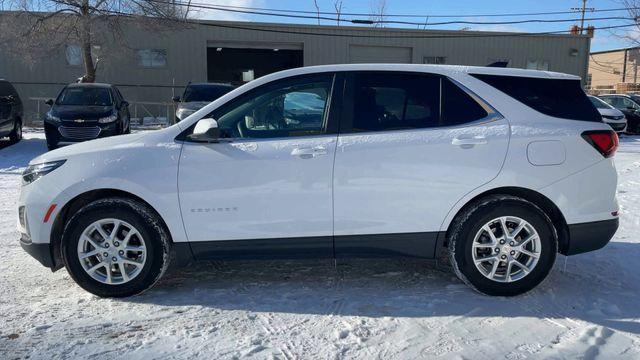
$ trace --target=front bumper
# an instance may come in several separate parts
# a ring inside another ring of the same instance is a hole
[[[53,269],[55,268],[55,263],[50,244],[48,243],[34,243],[30,240],[26,234],[22,234],[22,236],[20,240],[20,244],[24,251],[40,262],[43,266]]]
[[[569,243],[565,251],[561,252],[565,255],[575,255],[600,249],[607,245],[614,235],[619,226],[619,218],[601,221],[574,224],[568,225],[569,233]]]

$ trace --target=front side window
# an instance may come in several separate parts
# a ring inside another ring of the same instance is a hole
[[[111,106],[113,103],[109,89],[105,88],[77,87],[71,87],[63,90],[56,101],[56,105],[78,105],[101,106]]]
[[[212,117],[216,119],[223,138],[272,138],[316,135],[324,133],[328,104],[333,82],[333,74],[321,74],[293,79],[289,79],[260,87],[231,101],[213,112]]]
[[[141,49],[137,51],[138,55],[138,62],[140,66],[147,67],[165,67],[167,64],[167,51],[163,49]]]

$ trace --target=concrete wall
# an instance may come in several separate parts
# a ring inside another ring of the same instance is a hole
[[[508,59],[510,67],[525,68],[528,60],[548,61],[549,70],[586,76],[590,39],[584,36],[558,35],[533,36],[520,34],[396,29],[252,23],[207,21],[181,30],[160,32],[147,30],[131,23],[123,28],[127,47],[102,46],[97,81],[118,84],[127,100],[135,103],[140,101],[169,102],[173,94],[180,94],[188,81],[207,81],[207,46],[215,46],[293,48],[304,48],[304,66],[352,62],[351,49],[367,46],[407,48],[403,54],[410,54],[412,63],[422,63],[425,56],[444,56],[447,64],[479,65],[483,66],[494,61]],[[74,81],[83,74],[82,66],[68,66],[62,48],[59,53],[31,64],[24,64],[19,57],[5,52],[0,53],[0,77],[15,83],[32,117],[36,109],[36,102],[28,99],[34,97],[54,97],[64,84]],[[135,49],[167,49],[168,65],[162,68],[144,68],[138,64]],[[157,112],[167,112],[158,107]]]

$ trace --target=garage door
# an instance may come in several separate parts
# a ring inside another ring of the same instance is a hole
[[[369,46],[356,45],[350,45],[350,49],[349,58],[351,63],[412,63],[412,48],[408,47]]]

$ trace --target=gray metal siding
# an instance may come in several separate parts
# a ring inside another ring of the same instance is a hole
[[[303,47],[305,66],[326,64],[349,63],[353,48],[385,51],[389,53],[380,54],[370,51],[371,62],[389,61],[404,58],[414,63],[422,63],[425,56],[444,56],[447,64],[475,65],[484,66],[492,59],[509,58],[509,67],[525,67],[528,58],[549,60],[551,70],[586,77],[589,45],[590,39],[584,36],[531,36],[500,33],[487,33],[492,37],[477,37],[478,32],[468,33],[471,37],[431,38],[415,38],[448,35],[460,36],[462,32],[397,29],[382,29],[349,27],[223,22],[206,22],[211,25],[249,27],[275,31],[335,34],[340,36],[321,36],[290,33],[269,32],[201,25],[194,25],[184,29],[164,32],[152,31],[131,24],[123,30],[128,48],[103,46],[97,81],[119,84],[123,94],[129,101],[170,101],[173,94],[180,94],[184,85],[191,81],[207,81],[207,46],[224,43],[239,47],[248,43],[255,47],[286,46]],[[82,67],[66,65],[64,50],[58,54],[28,65],[21,59],[4,51],[0,53],[0,77],[14,82],[29,111],[35,111],[35,102],[29,102],[28,97],[54,97],[65,83],[73,82],[84,73]],[[163,68],[145,68],[138,65],[135,49],[167,49],[167,66]],[[367,61],[360,52],[358,62]],[[578,56],[570,56],[573,49],[578,50]]]

